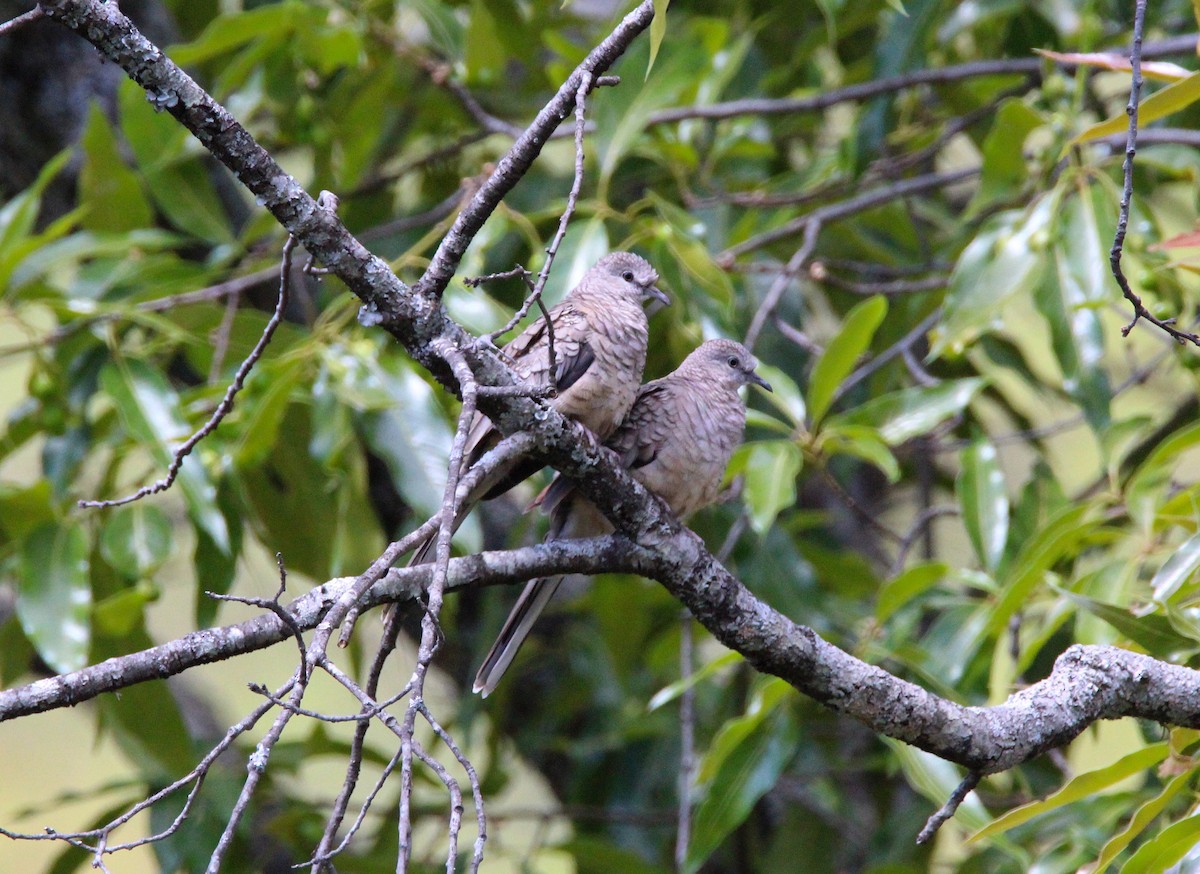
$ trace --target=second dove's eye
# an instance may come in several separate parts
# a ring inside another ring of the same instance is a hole
[[[731,356],[727,362],[731,368],[737,368],[740,363],[739,359],[735,356]]]
[[[626,271],[622,274],[622,278],[627,282],[633,282],[634,278],[634,275],[632,271]]]

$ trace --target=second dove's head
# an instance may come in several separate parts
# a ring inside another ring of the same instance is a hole
[[[622,294],[627,294],[639,302],[658,301],[665,305],[670,303],[669,297],[656,286],[659,279],[658,272],[643,258],[630,252],[614,252],[602,257],[589,272],[589,278],[595,277],[617,289]]]
[[[725,386],[735,390],[746,384],[754,384],[772,392],[770,384],[755,371],[758,363],[752,354],[741,344],[727,339],[708,340],[691,353],[680,368],[696,369],[702,372],[704,376],[710,383]]]

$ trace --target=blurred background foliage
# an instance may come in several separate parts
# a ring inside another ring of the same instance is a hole
[[[741,498],[695,518],[694,527],[760,598],[854,654],[960,703],[986,705],[1041,677],[1070,643],[1112,643],[1190,665],[1200,652],[1196,352],[1143,324],[1122,338],[1130,313],[1108,271],[1124,141],[1068,145],[1087,125],[1123,112],[1129,74],[1038,61],[1033,52],[1126,50],[1132,3],[941,2],[712,0],[672,6],[654,65],[644,36],[615,68],[623,82],[590,96],[585,188],[549,285],[553,301],[605,250],[633,247],[656,264],[676,303],[653,319],[648,378],[665,373],[705,336],[745,337],[779,273],[811,232],[813,249],[761,331],[756,348],[776,395],[753,395],[748,442],[733,463]],[[116,497],[162,476],[172,448],[207,418],[274,307],[281,229],[169,116],[73,35],[45,22],[0,40],[0,404],[0,680],[8,687],[245,615],[203,592],[270,596],[277,584],[271,554],[283,553],[292,590],[362,569],[386,543],[426,517],[439,501],[456,405],[381,332],[357,326],[355,301],[336,280],[300,277],[289,315],[226,421],[188,459],[173,491],[118,510],[78,510],[78,499]],[[837,717],[754,671],[700,634],[697,652],[695,822],[687,869],[719,872],[836,872],[1156,870],[1197,857],[1195,733],[1127,722],[1099,724],[1066,749],[987,780],[928,849],[912,839],[961,777],[955,768]],[[464,195],[622,11],[601,0],[563,4],[516,0],[143,2],[122,4],[311,191],[336,191],[343,220],[408,281],[417,277]],[[645,580],[604,576],[551,614],[497,693],[484,703],[463,690],[514,597],[511,591],[467,592],[447,600],[438,715],[480,769],[492,803],[486,871],[671,871],[680,737],[680,606]],[[5,726],[6,826],[78,828],[103,820],[186,770],[250,705],[242,684],[290,675],[295,654],[286,645],[261,659],[224,666],[219,682],[138,687],[80,709]],[[1140,150],[1124,270],[1153,311],[1193,330],[1200,296],[1192,231],[1197,221],[1197,110],[1186,108],[1157,123]],[[281,870],[308,857],[340,779],[350,729],[295,721],[230,866],[239,870]],[[473,243],[459,275],[540,266],[572,181],[570,137],[554,141]],[[145,870],[201,870],[239,785],[244,761],[234,757],[209,782],[181,834],[134,855]],[[539,534],[521,495],[484,510],[457,541],[463,551],[527,542]],[[517,281],[470,290],[455,282],[445,297],[452,314],[474,332],[498,328],[523,298]],[[395,851],[394,809],[386,792],[338,870],[391,870]],[[105,751],[102,764],[31,784],[30,761],[63,756],[67,736]],[[809,98],[808,107],[671,120],[665,110],[757,98]],[[446,803],[430,778],[418,834],[429,870],[440,868]],[[1178,0],[1152,6],[1147,46],[1196,29],[1191,5]],[[22,870],[83,870],[83,854],[22,845]],[[912,85],[914,72],[1006,58],[998,71]],[[1158,54],[1194,69],[1196,40],[1176,39]],[[179,799],[133,824],[144,831],[170,822]],[[357,669],[375,631],[365,627],[345,659]],[[387,738],[375,737],[369,760],[378,769],[391,755]],[[891,80],[863,100],[838,89]],[[4,0],[4,19],[27,5]]]

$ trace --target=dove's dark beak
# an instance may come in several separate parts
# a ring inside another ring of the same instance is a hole
[[[650,303],[649,312],[656,312],[664,306],[669,306],[671,302],[670,297],[664,292],[656,286],[652,285],[644,289],[643,297],[644,301]]]
[[[749,375],[749,380],[769,392],[773,392],[771,385],[765,379],[752,370]]]

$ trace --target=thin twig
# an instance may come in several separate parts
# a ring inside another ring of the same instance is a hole
[[[35,8],[6,22],[0,23],[0,36],[12,33],[29,24],[41,18],[46,14],[40,6],[36,6]]]
[[[462,406],[447,466],[448,470],[437,537],[432,581],[426,590],[426,609],[422,619],[422,632],[416,664],[410,682],[412,689],[402,726],[401,789],[399,823],[399,868],[406,870],[411,860],[413,768],[413,758],[417,751],[414,735],[416,718],[423,703],[424,682],[441,639],[440,616],[450,556],[451,539],[461,500],[458,486],[467,439],[476,409],[476,381],[462,353],[452,345],[435,341],[437,350],[451,369],[459,384]]]
[[[963,780],[943,805],[927,822],[916,839],[918,846],[928,843],[940,828],[955,812],[970,792],[976,788],[983,775],[980,771],[971,771]]]
[[[1174,327],[1174,319],[1162,320],[1150,313],[1139,296],[1132,289],[1122,269],[1121,260],[1133,193],[1133,169],[1138,137],[1138,115],[1140,95],[1143,82],[1141,71],[1142,49],[1146,0],[1136,0],[1133,31],[1133,43],[1130,55],[1132,74],[1129,100],[1126,109],[1129,119],[1123,167],[1124,178],[1118,223],[1110,253],[1110,268],[1125,298],[1131,303],[1134,313],[1132,320],[1122,328],[1122,335],[1127,337],[1139,320],[1143,318],[1163,330],[1181,344],[1189,342],[1200,347],[1200,335],[1180,330]]]
[[[253,367],[261,357],[283,318],[290,296],[290,272],[292,251],[297,239],[290,234],[283,247],[280,271],[280,287],[276,308],[254,348],[239,367],[223,398],[207,422],[176,450],[166,476],[153,484],[142,488],[130,495],[116,500],[79,500],[78,506],[88,508],[103,508],[120,506],[169,489],[178,475],[184,459],[189,455],[198,443],[214,431],[233,408],[234,400]]]
[[[280,585],[273,598],[267,599],[229,595],[205,591],[205,595],[216,600],[241,603],[267,610],[276,615],[290,631],[297,643],[300,654],[299,670],[302,683],[307,683],[309,670],[302,632],[294,618],[280,603],[280,599],[286,590],[286,571],[281,551],[275,553],[280,579]]]

